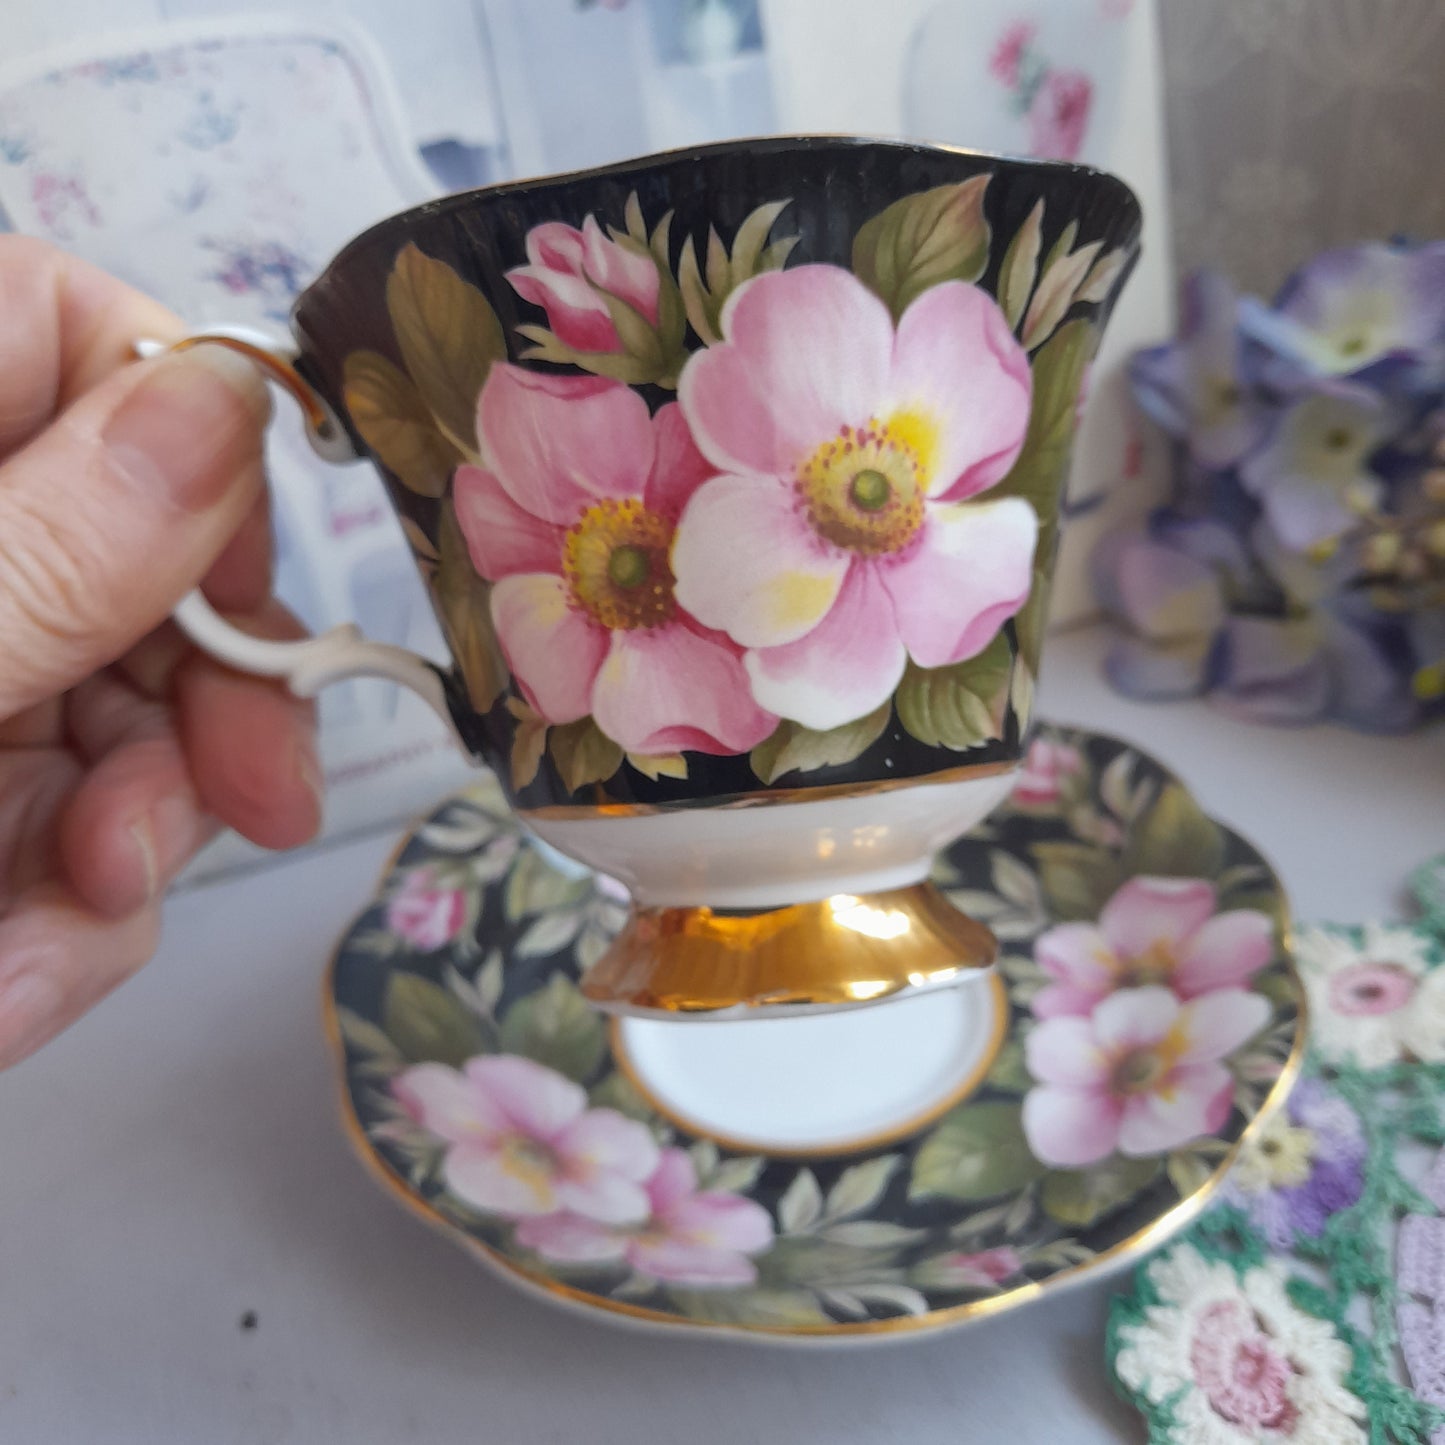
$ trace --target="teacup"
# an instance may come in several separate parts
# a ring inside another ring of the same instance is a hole
[[[630,926],[586,979],[589,997],[612,1011],[711,1015],[854,1005],[956,981],[992,963],[994,940],[927,884],[933,854],[979,822],[1010,790],[1028,728],[1072,437],[1099,335],[1138,252],[1139,206],[1122,182],[1087,169],[907,144],[839,138],[782,138],[717,145],[450,197],[382,222],[349,244],[295,305],[296,349],[235,331],[194,337],[244,348],[299,397],[322,455],[376,463],[416,554],[454,657],[449,671],[342,631],[299,645],[266,644],[234,632],[193,595],[177,616],[199,643],[238,666],[283,675],[302,693],[338,677],[380,673],[416,687],[448,717],[465,749],[497,771],[522,819],[547,845],[625,884],[634,904]]]

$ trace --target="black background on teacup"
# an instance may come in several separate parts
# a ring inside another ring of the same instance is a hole
[[[505,958],[504,985],[496,1006],[498,1018],[560,971],[575,981],[578,973],[570,944],[548,955],[523,959],[514,948],[533,921],[530,917],[507,921],[505,904],[506,876],[484,887],[474,936],[477,946],[466,960],[445,949],[426,954],[410,952],[384,956],[351,940],[385,924],[385,903],[373,903],[338,946],[329,987],[333,1002],[381,1028],[388,981],[399,972],[414,973],[444,988],[447,967],[456,967],[470,981],[494,949]],[[1028,851],[1042,843],[1080,844],[1062,818],[1025,814],[1005,805],[989,817],[979,836],[967,835],[942,852],[960,875],[959,887],[995,894],[991,854],[998,848],[1036,866]],[[930,1130],[865,1151],[807,1158],[825,1198],[844,1170],[879,1154],[903,1153],[905,1160],[870,1216],[912,1227],[949,1226],[986,1203],[908,1198],[913,1159]],[[1130,1240],[1178,1204],[1181,1196],[1164,1170],[1140,1194],[1081,1229],[1055,1226],[1054,1237],[1072,1237],[1100,1255]],[[1096,798],[1106,765],[1125,752],[1136,756],[1135,782],[1152,781],[1157,792],[1178,778],[1154,758],[1121,739],[1103,734],[1058,733],[1087,753]],[[382,1120],[376,1079],[356,1069],[359,1057],[347,1052],[346,1087],[351,1108],[363,1129]],[[795,1178],[800,1161],[783,1153],[771,1157],[751,1195],[776,1215],[781,1196]],[[1281,885],[1267,862],[1246,839],[1219,824],[1225,848],[1221,871],[1245,865],[1264,869],[1268,891],[1279,894]],[[438,1178],[418,1190],[407,1184],[408,1163],[384,1140],[369,1140],[367,1147],[385,1161],[405,1192],[433,1202],[444,1190]],[[439,854],[420,840],[418,827],[392,866],[391,873],[435,859]],[[1232,1144],[1238,1140],[1248,1122],[1236,1107],[1216,1135]],[[1017,1096],[985,1082],[965,1102],[1017,1101]],[[925,1291],[933,1308],[947,1307],[969,1297],[969,1293]],[[1020,1024],[1030,1018],[1028,1007],[1010,999],[1010,1037],[1017,1039]],[[486,1240],[502,1223],[453,1226]],[[1006,1230],[969,1244],[979,1250],[1010,1241]],[[1277,1003],[1271,1026],[1297,1016],[1297,1009]],[[592,1085],[614,1066],[610,1050],[587,1083]],[[1027,1279],[1045,1280],[1058,1270],[1034,1267],[1023,1271]],[[702,1136],[678,1129],[676,1143],[685,1149]],[[1283,972],[1287,966],[1281,952],[1260,977]],[[1030,950],[1034,936],[1009,943],[1013,952]],[[1064,919],[1050,917],[1041,924],[1040,931]],[[1101,845],[1083,845],[1103,854],[1113,851]]]
[[[538,223],[557,220],[579,227],[588,214],[620,228],[628,195],[635,191],[649,229],[672,209],[671,247],[674,264],[687,235],[700,245],[713,224],[729,245],[738,225],[759,205],[790,197],[773,234],[800,236],[787,264],[826,262],[850,268],[853,239],[863,223],[903,196],[992,171],[985,207],[995,241],[982,285],[995,294],[1005,248],[1040,199],[1046,203],[1042,256],[1069,222],[1078,221],[1078,245],[1099,239],[1106,249],[1136,245],[1141,222],[1136,200],[1122,182],[1079,167],[979,156],[896,143],[818,139],[757,141],[694,150],[555,180],[515,184],[451,197],[383,222],[352,242],[298,301],[292,323],[302,349],[300,368],[351,427],[341,402],[343,361],[353,350],[375,350],[402,366],[385,305],[385,284],[396,256],[409,242],[446,263],[483,292],[501,320],[513,361],[526,342],[515,333],[518,324],[545,324],[544,312],[522,301],[504,277],[507,269],[526,263],[525,236]],[[549,757],[515,800],[524,809],[571,803],[637,803],[675,806],[767,791],[746,756],[720,757],[690,752],[687,780],[649,779],[625,762],[611,780],[570,794]],[[785,775],[775,786],[780,790],[924,777],[948,769],[1015,759],[1025,724],[1009,707],[1001,739],[962,753],[926,746],[905,732],[894,716],[881,738],[850,764]],[[474,712],[455,678],[449,691],[460,731],[471,750],[494,764],[507,787],[513,723],[502,699],[485,717]],[[376,460],[395,508],[436,539],[440,504],[405,489]],[[638,386],[653,411],[676,396],[671,390]],[[1125,279],[1122,274],[1105,306],[1089,308],[1103,325]],[[552,364],[534,364],[536,371],[557,372]],[[353,428],[357,450],[369,454]]]

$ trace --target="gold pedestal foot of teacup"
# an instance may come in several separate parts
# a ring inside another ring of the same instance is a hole
[[[582,981],[582,992],[594,1005],[610,1013],[634,1015],[758,1017],[778,1013],[834,1009],[878,1002],[899,993],[943,986],[988,969],[997,957],[997,943],[991,931],[954,908],[933,884],[925,883],[866,895],[840,894],[823,900],[751,913],[696,907],[634,908],[621,934]]]

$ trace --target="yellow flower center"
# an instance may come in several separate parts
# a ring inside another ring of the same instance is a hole
[[[1167,1098],[1172,1091],[1167,1081],[1183,1053],[1187,1042],[1181,1030],[1177,1026],[1159,1042],[1127,1050],[1114,1057],[1110,1071],[1111,1092],[1117,1096],[1156,1092]]]
[[[902,412],[884,423],[874,419],[860,429],[845,425],[836,436],[818,447],[801,466],[795,483],[814,530],[835,545],[867,555],[894,553],[908,547],[922,524],[927,475],[935,438],[926,419]]]
[[[668,556],[674,528],[669,520],[647,509],[639,499],[603,500],[592,506],[567,533],[563,550],[563,572],[575,602],[609,631],[656,627],[666,622],[675,614],[674,579]]]
[[[1166,942],[1160,940],[1152,943],[1144,951],[1132,958],[1114,960],[1114,972],[1119,988],[1132,988],[1171,983],[1174,974],[1176,963],[1172,947]]]
[[[543,1204],[550,1202],[552,1195],[551,1181],[557,1165],[556,1156],[545,1144],[524,1136],[514,1135],[505,1140],[498,1153],[498,1161],[503,1171],[519,1181]]]

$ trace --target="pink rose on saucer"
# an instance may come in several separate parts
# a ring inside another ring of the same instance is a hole
[[[1025,1053],[1028,1071],[1040,1084],[1025,1097],[1022,1119],[1026,1138],[1035,1156],[1050,1167],[1083,1168],[1117,1152],[1133,1157],[1154,1156],[1218,1129],[1229,1116],[1235,1084],[1222,1060],[1262,1028],[1270,1015],[1265,998],[1236,988],[1221,989],[1184,1004],[1163,987],[1119,991],[1100,1003],[1089,1018],[1052,1017],[1037,1025],[1026,1038]]]
[[[478,1210],[513,1219],[567,1211],[576,1217],[619,1224],[639,1222],[648,1216],[652,1201],[643,1183],[652,1176],[660,1157],[652,1135],[644,1126],[609,1108],[588,1109],[585,1090],[555,1071],[521,1056],[500,1055],[471,1058],[460,1071],[434,1062],[410,1067],[392,1083],[395,1096],[420,1125],[449,1143],[441,1173],[450,1192]]]
[[[1079,71],[1054,70],[1044,78],[1035,95],[1029,111],[1030,147],[1032,155],[1043,159],[1076,160],[1082,151],[1093,103],[1093,83],[1087,75]]]
[[[492,616],[511,672],[528,701],[548,723],[563,724],[591,715],[603,732],[630,753],[659,754],[689,749],[716,754],[746,752],[771,733],[777,721],[753,701],[739,647],[695,621],[678,602],[671,555],[677,515],[713,471],[698,452],[677,404],[664,405],[653,417],[636,391],[604,378],[544,375],[500,363],[492,367],[478,404],[478,432],[484,465],[460,467],[453,484],[457,517],[476,569],[493,583]],[[730,563],[725,546],[716,555]]]
[[[645,1186],[651,1210],[644,1222],[623,1228],[567,1213],[525,1220],[517,1229],[516,1242],[557,1263],[625,1261],[634,1269],[655,1279],[695,1287],[736,1287],[754,1283],[758,1272],[749,1257],[769,1249],[774,1237],[772,1218],[759,1204],[727,1191],[699,1191],[693,1163],[682,1149],[666,1149]]]
[[[1062,800],[1066,785],[1081,775],[1084,765],[1082,756],[1076,747],[1039,737],[1030,744],[1011,796],[1013,806],[1029,811],[1043,811],[1056,808]]]
[[[392,933],[423,951],[433,951],[446,945],[461,931],[467,916],[466,895],[462,889],[439,886],[430,870],[422,868],[407,873],[401,886],[392,895],[386,907],[386,927]]]
[[[700,484],[683,508],[672,553],[678,603],[701,623],[726,634],[742,649],[753,695],[764,710],[824,731],[869,714],[890,698],[909,659],[928,669],[959,662],[983,650],[1028,597],[1038,520],[1022,498],[987,501],[981,496],[1008,473],[1021,450],[1029,419],[1032,381],[1027,358],[994,299],[976,286],[947,281],[920,294],[895,325],[885,304],[851,273],[830,265],[807,265],[755,277],[731,293],[721,317],[724,342],[693,354],[681,374],[678,397],[698,447],[719,475]]]
[[[545,310],[552,332],[566,345],[579,352],[613,353],[625,350],[607,303],[607,296],[625,304],[654,327],[658,320],[660,278],[652,257],[608,238],[593,216],[587,216],[581,230],[556,221],[532,227],[526,237],[527,265],[507,272],[508,279],[521,297]]]
[[[1034,944],[1035,960],[1053,981],[1033,998],[1032,1009],[1039,1018],[1087,1015],[1118,990],[1151,985],[1166,985],[1180,1000],[1190,1000],[1218,989],[1235,989],[1247,983],[1274,955],[1274,924],[1267,914],[1250,909],[1216,913],[1217,895],[1214,886],[1203,879],[1180,879],[1140,876],[1127,881],[1103,907],[1097,923],[1077,922],[1058,925],[1041,934]]]

